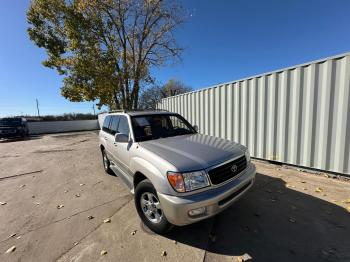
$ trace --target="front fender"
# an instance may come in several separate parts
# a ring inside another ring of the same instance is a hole
[[[141,173],[149,179],[157,191],[158,192],[165,194],[172,194],[173,190],[170,185],[165,174],[161,174],[163,173],[151,163],[148,161],[142,158],[138,157],[135,157],[131,159],[130,164],[131,168],[134,173],[139,172]]]

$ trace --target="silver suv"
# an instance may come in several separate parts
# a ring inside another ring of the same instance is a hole
[[[158,233],[163,233],[167,231],[174,225],[187,225],[212,216],[222,211],[247,192],[253,184],[255,177],[255,167],[251,162],[247,148],[237,143],[215,137],[197,133],[198,126],[192,126],[181,115],[162,111],[141,111],[137,112],[111,113],[106,115],[102,129],[99,134],[100,146],[105,171],[116,175],[123,179],[134,195],[137,212],[144,223],[152,230]]]

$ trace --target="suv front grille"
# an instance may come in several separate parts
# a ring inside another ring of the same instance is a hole
[[[211,169],[208,173],[211,181],[214,185],[220,184],[224,182],[233,178],[243,171],[247,166],[247,162],[245,156],[243,156],[232,161],[215,168]],[[231,167],[236,166],[236,169]]]

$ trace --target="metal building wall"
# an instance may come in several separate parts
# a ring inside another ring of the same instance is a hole
[[[163,99],[159,105],[160,108],[179,113],[185,117],[191,124],[200,126],[198,132],[239,142],[248,147],[253,157],[340,173],[350,174],[350,100],[349,96],[350,84],[350,53],[337,56],[263,74],[168,98]]]

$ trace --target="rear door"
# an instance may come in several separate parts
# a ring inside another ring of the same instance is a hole
[[[119,120],[120,115],[112,115],[111,118],[108,130],[106,137],[106,141],[107,149],[109,153],[109,157],[115,164],[116,160],[115,158],[116,154],[116,150],[114,142],[115,142],[115,135],[117,131]]]

